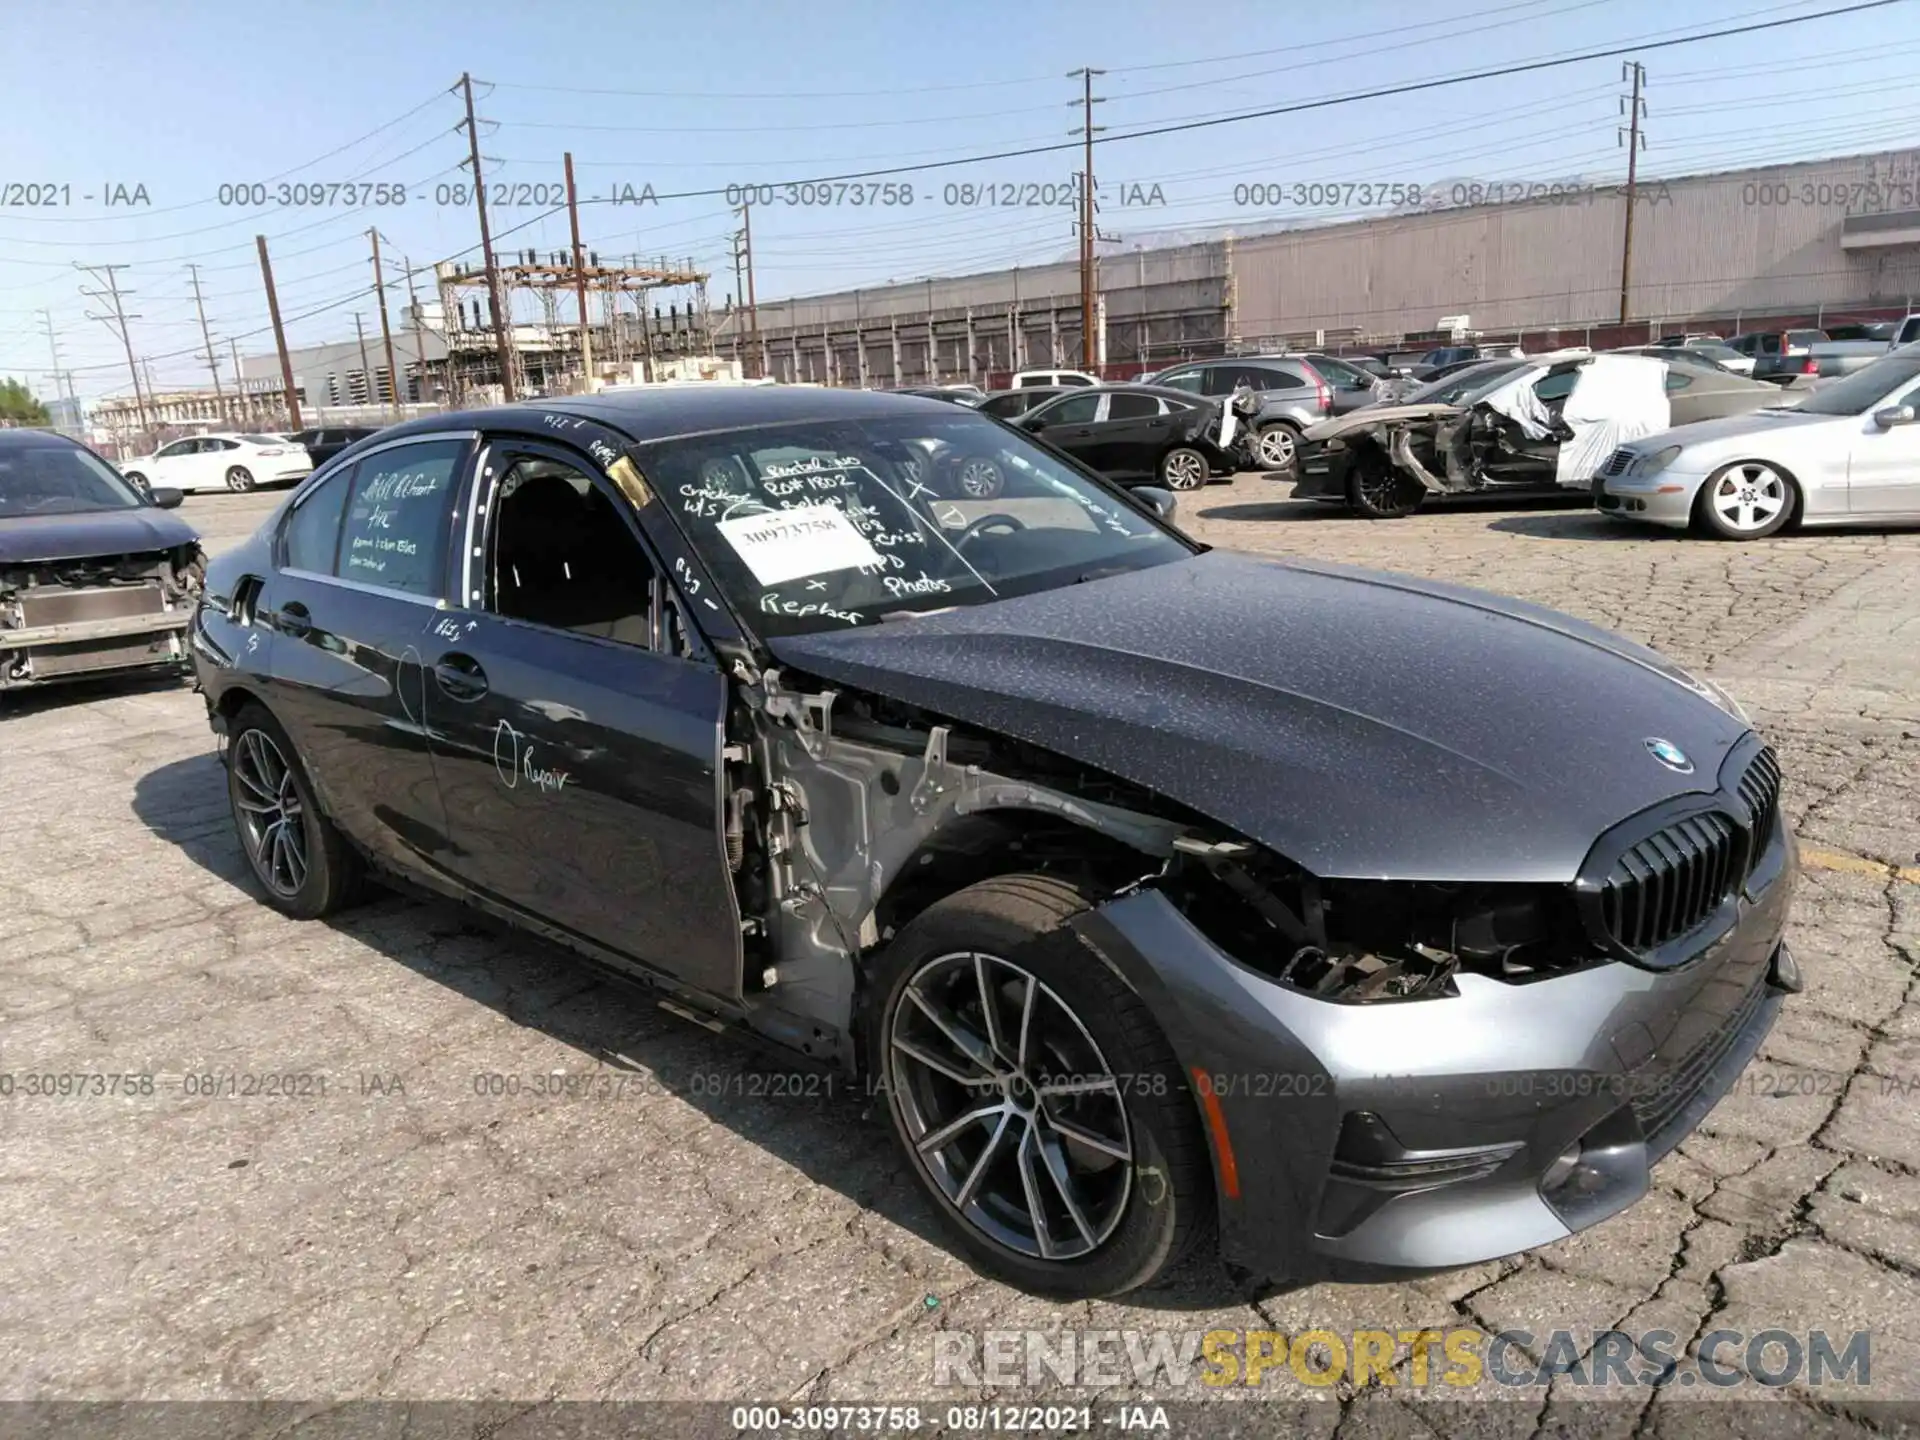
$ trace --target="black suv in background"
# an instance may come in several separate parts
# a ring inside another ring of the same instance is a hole
[[[349,446],[377,433],[379,427],[347,426],[328,426],[303,430],[290,436],[290,440],[306,449],[316,469]]]

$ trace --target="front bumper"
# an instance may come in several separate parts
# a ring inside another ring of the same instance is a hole
[[[1297,474],[1292,496],[1297,499],[1343,500],[1347,498],[1347,479],[1353,452],[1343,444],[1340,448],[1330,448],[1327,442],[1302,441],[1298,448]]]
[[[1759,893],[1741,897],[1737,921],[1703,952],[1676,968],[1655,971],[1616,961],[1522,985],[1462,974],[1453,998],[1340,1005],[1277,984],[1221,951],[1161,893],[1141,889],[1076,921],[1081,937],[1148,997],[1196,1090],[1214,1156],[1224,1261],[1254,1287],[1314,1279],[1379,1280],[1476,1263],[1558,1241],[1631,1205],[1647,1192],[1650,1167],[1699,1123],[1759,1049],[1786,994],[1799,987],[1798,970],[1782,939],[1797,869],[1791,837],[1775,819],[1779,861],[1756,872]]]
[[[1648,477],[1598,477],[1592,483],[1595,506],[1602,513],[1619,518],[1683,529],[1690,526],[1696,494],[1708,476],[1670,469]]]

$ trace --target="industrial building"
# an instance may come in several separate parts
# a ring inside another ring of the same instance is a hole
[[[1095,337],[1099,363],[1113,376],[1196,356],[1283,345],[1355,349],[1450,338],[1453,330],[1535,344],[1628,344],[1679,329],[1735,330],[1903,315],[1920,296],[1920,148],[1639,182],[1622,320],[1626,198],[1618,182],[1529,187],[1529,195],[1501,203],[1459,204],[1491,188],[1473,181],[1430,187],[1430,208],[1338,223],[1313,224],[1098,256]],[[760,303],[752,320],[732,312],[716,322],[715,349],[777,379],[879,387],[959,381],[996,385],[1013,370],[1082,363],[1080,267],[1069,262]]]

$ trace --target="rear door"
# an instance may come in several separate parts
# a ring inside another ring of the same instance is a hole
[[[690,629],[619,491],[584,453],[546,442],[495,435],[479,461],[459,605],[435,615],[426,638],[427,699],[455,849],[451,865],[465,884],[572,937],[670,976],[722,1000],[740,999],[740,922],[725,854],[719,781],[727,681]]]
[[[1106,408],[1093,429],[1089,452],[1094,468],[1112,478],[1152,477],[1156,472],[1160,455],[1167,448],[1171,432],[1168,419],[1156,397],[1128,392],[1117,392],[1106,395]]]
[[[276,540],[276,563],[258,602],[258,612],[277,633],[272,647],[267,703],[293,739],[328,813],[347,834],[399,873],[444,887],[449,841],[427,729],[432,719],[423,653],[447,598],[458,501],[475,436],[452,433],[397,439],[302,491],[283,518]]]

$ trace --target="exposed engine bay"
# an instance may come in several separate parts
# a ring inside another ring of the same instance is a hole
[[[877,948],[927,903],[991,875],[1019,871],[1067,873],[1118,896],[1141,888],[1159,889],[1211,940],[1248,967],[1309,994],[1344,1003],[1453,994],[1451,977],[1464,970],[1515,982],[1585,963],[1592,954],[1566,892],[1555,886],[1451,886],[1392,881],[1323,881],[1169,801],[1043,750],[952,724],[905,705],[852,692],[791,690],[779,669],[756,675],[742,662],[725,756],[725,845],[746,933],[747,995],[762,1028],[824,1059],[849,1031],[856,1000],[850,959]]]
[[[0,690],[42,684],[116,670],[187,665],[189,660],[184,633],[204,582],[205,556],[198,545],[184,545],[167,551],[7,564],[0,568]]]

